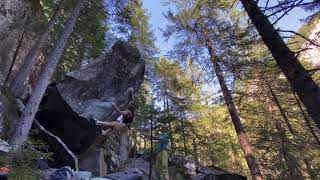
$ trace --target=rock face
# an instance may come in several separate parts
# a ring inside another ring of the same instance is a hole
[[[43,24],[38,21],[42,15],[33,11],[31,6],[30,1],[22,0],[2,0],[0,3],[0,86],[2,86],[7,79],[7,82],[11,82],[15,76],[22,64],[27,54],[34,44],[40,29]],[[21,96],[25,97],[31,91],[32,87],[41,70],[45,60],[45,58],[41,55],[38,60],[36,65],[33,69],[33,75],[27,79],[27,82],[25,83],[26,89],[25,94]]]
[[[169,169],[170,179],[177,180],[245,180],[246,177],[236,174],[230,173],[218,168],[208,168],[200,165],[196,165],[193,161],[181,156],[171,156],[169,159]],[[149,170],[150,166],[148,161],[141,158],[131,158],[127,160],[125,167],[123,171],[107,175],[108,176],[104,176],[113,180],[129,180],[134,179],[149,180]],[[152,173],[152,179],[157,179],[154,170]]]
[[[107,169],[108,162],[103,158],[114,158],[113,154],[119,155],[121,161],[121,155],[117,145],[110,147],[114,149],[106,149],[109,144],[104,141],[117,141],[118,145],[122,132],[117,132],[111,131],[107,138],[105,136],[101,136],[99,128],[92,123],[92,119],[103,121],[114,121],[118,116],[112,108],[111,103],[114,102],[121,108],[126,108],[128,104],[132,99],[132,94],[135,93],[143,82],[145,62],[141,59],[139,51],[135,48],[124,42],[118,41],[106,55],[100,57],[96,60],[82,67],[77,71],[67,74],[65,79],[49,86],[43,99],[36,117],[46,129],[61,138],[66,145],[75,153],[79,154],[79,161],[80,169],[92,171],[95,174],[106,174],[106,172],[102,172],[101,169]],[[49,140],[51,144],[51,148],[55,153],[54,157],[58,165],[73,165],[70,159],[54,142]],[[126,141],[128,141],[128,138],[121,138]],[[125,146],[130,143],[124,142]],[[129,153],[124,152],[125,156]]]

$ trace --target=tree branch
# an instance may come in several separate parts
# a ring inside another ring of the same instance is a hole
[[[282,30],[278,29],[277,31],[284,32],[292,33],[301,37],[306,40],[311,44],[320,48],[320,45],[311,40],[303,35],[294,31],[288,30]]]
[[[52,137],[57,140],[68,153],[73,159],[74,160],[75,170],[78,171],[79,171],[78,162],[78,158],[74,154],[61,139],[50,132],[43,127],[38,120],[35,119],[34,122],[38,127],[48,135],[51,137]]]

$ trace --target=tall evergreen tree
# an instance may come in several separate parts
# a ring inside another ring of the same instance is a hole
[[[42,31],[37,40],[32,48],[28,53],[28,54],[23,62],[24,62],[18,73],[10,86],[12,93],[16,96],[20,96],[24,90],[24,84],[26,80],[29,76],[35,63],[38,59],[42,47],[47,43],[50,31],[52,30],[54,26],[57,21],[61,11],[62,11],[65,0],[61,0],[57,6],[54,10],[53,14],[46,28]]]
[[[59,61],[62,54],[64,48],[74,27],[80,13],[80,11],[86,1],[87,0],[79,0],[76,5],[66,24],[65,28],[61,35],[55,48],[49,57],[48,64],[47,64],[38,81],[33,92],[26,105],[22,112],[21,117],[17,126],[10,140],[10,144],[12,145],[14,151],[17,151],[23,144],[26,140],[30,130],[33,121],[41,100],[47,87],[56,67],[57,67]]]
[[[254,25],[268,48],[276,61],[279,67],[293,88],[297,93],[301,101],[302,101],[310,115],[320,129],[320,113],[318,109],[320,102],[320,89],[316,82],[312,78],[308,72],[301,64],[298,60],[294,53],[290,50],[274,27],[268,19],[259,8],[257,4],[254,0],[240,0],[251,20]]]
[[[180,35],[183,35],[189,38],[191,37],[197,43],[201,43],[203,47],[207,49],[210,60],[212,64],[219,83],[231,118],[238,137],[241,148],[243,150],[251,175],[253,179],[262,179],[262,175],[258,165],[247,137],[246,137],[244,129],[239,117],[230,92],[227,86],[222,70],[219,60],[219,56],[216,55],[220,49],[215,49],[214,45],[219,48],[220,43],[222,46],[223,44],[217,40],[213,43],[214,34],[223,32],[224,34],[227,28],[232,27],[227,23],[222,22],[219,18],[219,12],[224,11],[226,4],[221,1],[214,3],[207,1],[200,1],[187,4],[183,7],[178,7],[178,11],[176,15],[169,13],[167,17],[173,25],[166,30],[168,34],[175,32]],[[184,3],[177,3],[177,7]],[[190,39],[185,42],[190,44]],[[223,36],[223,33],[218,35]],[[186,34],[182,34],[181,31],[185,33]],[[219,11],[219,7],[222,9]],[[217,45],[214,43],[218,43]]]

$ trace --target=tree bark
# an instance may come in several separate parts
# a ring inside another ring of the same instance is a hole
[[[49,33],[53,28],[56,22],[61,11],[65,0],[61,0],[58,5],[55,9],[52,17],[48,23],[46,29],[42,31],[32,48],[27,55],[24,60],[24,62],[15,78],[14,79],[11,83],[10,88],[12,92],[15,96],[19,96],[23,93],[24,89],[24,83],[25,81],[32,71],[32,69],[40,53],[40,49],[47,43],[48,39]]]
[[[171,122],[167,123],[169,124],[169,128],[168,129],[170,133],[169,134],[170,143],[171,147],[170,146],[171,150],[171,152],[174,156],[176,152],[176,147],[174,142],[175,142],[174,138],[173,137],[173,131],[171,127],[172,127],[171,124]]]
[[[269,83],[267,83],[267,86],[271,95],[271,98],[273,102],[278,108],[288,128],[289,132],[293,135],[295,135],[295,134],[291,125],[289,121],[289,119],[281,105],[277,97],[274,92]]]
[[[183,140],[184,152],[184,156],[187,156],[187,147],[186,140],[185,125],[183,121],[184,121],[183,115],[182,117],[180,114],[180,120],[182,131]]]
[[[77,157],[69,148],[59,137],[53,134],[49,131],[44,128],[37,119],[36,121],[35,119],[35,124],[43,131],[49,136],[57,140],[69,155],[73,158],[74,162],[75,170],[78,171],[79,171],[78,159]]]
[[[277,134],[281,144],[280,146],[280,150],[282,155],[284,159],[289,172],[289,179],[304,179],[302,173],[298,167],[296,163],[294,163],[294,158],[289,155],[288,150],[289,141],[286,135],[284,130],[281,125],[279,121],[278,122],[275,116],[276,112],[275,112],[273,107],[272,100],[269,96],[267,102],[268,111],[271,116],[271,120],[272,120],[276,129]]]
[[[222,90],[225,101],[231,118],[238,137],[240,145],[244,154],[251,175],[254,180],[261,180],[263,179],[258,163],[257,163],[252,150],[251,146],[248,141],[243,125],[242,125],[234,104],[232,97],[228,89],[222,73],[221,67],[220,66],[215,55],[212,43],[210,39],[207,31],[203,30],[203,34],[205,38],[205,42],[209,53],[210,59],[214,67],[215,72]]]
[[[72,32],[83,5],[87,0],[79,0],[76,5],[72,13],[68,19],[65,28],[62,33],[53,51],[50,55],[48,59],[48,63],[45,68],[36,84],[33,92],[30,97],[28,102],[25,107],[18,122],[19,122],[12,137],[10,138],[10,142],[12,146],[14,151],[17,151],[26,140],[29,132],[37,110],[46,89],[52,76],[62,54],[64,48],[71,33]]]
[[[301,112],[308,127],[310,131],[318,145],[320,145],[320,140],[318,136],[312,126],[310,121],[309,120],[308,116],[306,115],[302,106],[294,91],[293,90],[292,88],[292,92],[299,108]]]
[[[254,0],[240,0],[245,9],[249,16],[252,22],[258,31],[264,42],[270,51],[272,55],[276,61],[279,67],[291,85],[297,93],[300,99],[305,106],[308,112],[319,128],[320,128],[320,113],[319,109],[320,103],[320,88],[308,73],[298,60],[294,53],[290,50],[274,27],[273,26],[268,19],[259,8],[257,4]]]
[[[306,166],[307,171],[309,175],[309,178],[312,180],[316,180],[317,179],[314,168],[313,168],[309,159],[308,158],[304,158],[304,162]]]
[[[150,166],[149,171],[149,180],[153,179],[152,178],[152,166],[153,150],[153,117],[151,117],[150,122],[150,153],[149,158],[150,156],[149,168]]]
[[[198,148],[197,144],[194,130],[193,130],[192,131],[192,137],[193,149],[193,153],[194,159],[196,164],[199,165],[199,161]],[[193,126],[192,128],[193,129]]]

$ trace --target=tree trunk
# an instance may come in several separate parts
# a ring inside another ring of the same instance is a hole
[[[289,132],[293,135],[295,135],[295,134],[291,125],[289,121],[289,119],[286,114],[279,101],[277,97],[274,92],[269,83],[267,83],[267,86],[268,88],[272,98],[271,98],[273,102],[278,108],[288,128]]]
[[[184,156],[187,156],[187,151],[186,136],[185,129],[185,125],[183,121],[184,121],[184,119],[181,115],[180,117],[180,121],[182,130],[183,141],[184,151]]]
[[[143,146],[144,152],[145,153],[147,146],[146,144],[147,142],[146,138],[143,138],[144,144],[144,148]],[[146,129],[147,128],[146,123],[148,122],[144,121],[144,128],[142,129]]]
[[[150,122],[150,152],[149,159],[150,157],[149,165],[150,169],[149,167],[149,180],[151,180],[152,172],[152,167],[153,151],[153,117],[151,117]]]
[[[9,69],[8,73],[4,82],[4,84],[8,84],[7,83],[11,75],[12,70],[17,58],[19,51],[21,45],[24,37],[25,31],[24,29],[18,41],[18,44],[16,49],[14,53],[13,59]]]
[[[257,163],[252,150],[251,146],[248,141],[247,137],[246,137],[244,128],[237,113],[232,97],[228,89],[222,73],[222,71],[218,62],[215,56],[213,46],[211,41],[209,38],[208,32],[204,30],[203,33],[205,38],[205,42],[210,56],[211,61],[214,67],[215,72],[222,90],[225,101],[231,118],[238,137],[240,145],[244,154],[251,175],[254,180],[259,180],[263,179],[262,175],[260,171],[258,163]]]
[[[314,169],[311,164],[310,160],[308,158],[304,158],[304,162],[306,166],[307,171],[309,175],[309,177],[311,180],[315,180],[317,179],[316,175],[317,176]]]
[[[309,120],[308,116],[305,114],[304,109],[303,109],[301,104],[294,91],[293,90],[292,88],[292,92],[299,108],[301,112],[308,127],[311,133],[315,139],[318,145],[319,144],[320,146],[320,140],[318,136],[312,126],[310,121]]]
[[[47,87],[57,65],[62,54],[64,48],[70,35],[73,30],[81,9],[86,0],[79,0],[76,5],[72,13],[68,19],[65,28],[62,33],[59,39],[55,48],[48,58],[48,63],[45,68],[36,84],[33,92],[21,115],[19,122],[12,137],[11,136],[10,142],[12,146],[14,151],[18,150],[21,146],[26,140],[29,132],[36,113],[44,93]]]
[[[289,172],[289,179],[304,179],[302,173],[298,167],[297,163],[295,163],[294,157],[291,156],[288,152],[289,146],[288,148],[289,142],[289,141],[284,130],[281,125],[279,121],[277,121],[276,116],[275,118],[276,113],[273,106],[273,100],[272,98],[268,96],[268,100],[266,101],[269,114],[271,115],[271,119],[273,122],[276,129],[277,134],[279,139],[280,139],[281,144],[280,149],[282,155],[284,159]]]
[[[24,89],[24,83],[25,81],[32,71],[32,69],[36,61],[39,56],[41,48],[47,43],[48,39],[49,33],[53,28],[56,22],[61,11],[65,0],[61,0],[59,4],[55,9],[53,15],[48,24],[46,28],[39,36],[32,48],[27,55],[24,60],[24,62],[15,78],[12,82],[10,86],[12,92],[15,96],[19,96],[23,93]]]
[[[290,176],[289,180],[290,179],[304,179],[302,173],[299,168],[298,168],[296,163],[294,163],[293,157],[290,156],[288,152],[288,147],[289,141],[286,136],[284,131],[280,124],[277,120],[273,119],[276,130],[279,138],[281,142],[281,151],[288,169]]]
[[[169,124],[169,128],[168,129],[170,133],[169,134],[170,143],[171,147],[171,152],[174,156],[175,155],[176,149],[176,147],[174,141],[175,141],[173,137],[173,131],[171,127],[172,127],[171,124],[172,123],[167,123]]]
[[[320,89],[316,83],[304,68],[298,60],[294,53],[287,46],[279,34],[273,26],[268,19],[259,8],[257,4],[254,0],[240,0],[249,16],[252,22],[258,31],[264,42],[270,51],[272,55],[276,61],[279,67],[282,71],[291,85],[297,93],[300,99],[305,106],[308,112],[319,128],[320,128],[320,113],[319,109],[320,103]]]
[[[192,137],[193,149],[193,153],[194,159],[196,164],[199,165],[199,160],[198,149],[195,135],[194,134],[193,132]]]

